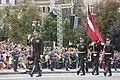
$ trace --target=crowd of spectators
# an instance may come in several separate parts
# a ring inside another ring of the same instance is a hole
[[[19,65],[18,63],[19,67],[27,68],[26,67],[25,65],[27,60],[26,61],[26,56],[30,54],[30,47],[27,46],[27,47],[21,44],[17,44],[9,41],[8,40],[0,42],[0,69],[9,69],[13,68],[14,59],[13,54],[13,53],[15,50],[19,52],[18,56],[19,54]]]
[[[22,68],[25,69],[27,68],[27,64],[28,62],[27,58],[31,53],[31,48],[29,46],[25,46],[21,44],[17,44],[9,41],[10,40],[8,40],[0,42],[0,69],[9,69],[13,68],[14,60],[13,53],[15,50],[19,52],[18,56],[19,56],[18,68]],[[74,49],[69,48],[71,49],[64,48],[60,51],[62,52],[57,52],[57,50],[52,50],[46,47],[42,56],[41,55],[41,59],[40,62],[42,63],[42,67],[45,68],[49,68],[49,63],[50,55],[53,54],[51,55],[55,57],[54,67],[56,68],[60,68],[60,69],[65,67],[65,54],[68,53],[69,53],[69,60],[70,68],[74,69],[78,67],[79,65],[79,58],[77,52],[76,54],[77,50],[78,49],[72,48]],[[118,51],[116,55],[118,56],[119,55]]]

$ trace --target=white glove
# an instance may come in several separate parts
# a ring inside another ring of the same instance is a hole
[[[110,59],[112,60],[112,56]]]

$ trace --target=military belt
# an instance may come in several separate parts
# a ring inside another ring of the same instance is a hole
[[[96,51],[92,51],[92,53],[98,53]]]
[[[106,53],[104,54],[108,54],[108,55],[112,53]]]
[[[82,52],[77,52],[80,53],[85,53],[85,51],[80,51]]]
[[[94,57],[98,56],[96,55],[98,54],[93,54]]]

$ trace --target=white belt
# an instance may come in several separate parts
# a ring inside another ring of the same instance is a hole
[[[96,51],[92,51],[92,53],[98,53]]]
[[[97,56],[97,54],[93,54],[93,56]]]
[[[85,53],[85,51],[81,52],[77,52],[80,53]]]
[[[107,54],[112,54],[110,53],[104,53]]]

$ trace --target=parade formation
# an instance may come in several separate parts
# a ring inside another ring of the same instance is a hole
[[[25,78],[29,80],[31,77],[36,80],[42,77],[41,79],[44,79],[43,74],[47,73],[46,80],[49,80],[49,77],[51,80],[58,79],[66,79],[66,76],[70,80],[79,78],[79,79],[83,78],[87,79],[86,76],[90,77],[90,80],[94,78],[90,76],[97,76],[99,79],[98,80],[103,78],[112,80],[113,77],[116,80],[117,80],[120,70],[120,31],[120,1],[118,0],[79,0],[21,0],[0,0],[0,8],[3,4],[3,6],[0,10],[0,79],[4,80],[8,79],[1,75],[9,76],[9,80],[17,78],[16,80]],[[13,70],[14,78],[11,75],[7,75],[1,72],[5,70]],[[19,69],[22,70],[26,70],[22,73],[19,73]],[[100,77],[103,76],[112,76],[108,78]],[[57,70],[65,70],[62,72],[57,72]],[[61,73],[59,74],[53,74],[52,72]],[[73,70],[76,72],[69,72]],[[51,78],[55,75],[54,79]],[[80,76],[84,76],[86,77],[78,77]],[[47,72],[44,72],[45,69]],[[62,73],[66,73],[65,75]]]
[[[91,73],[93,76],[96,71],[96,73],[95,75],[99,75],[99,72],[100,64],[104,70],[104,76],[106,76],[109,71],[109,75],[107,76],[112,76],[111,67],[112,66],[111,61],[113,61],[114,53],[114,49],[112,45],[110,43],[110,39],[108,38],[106,38],[106,40],[105,44],[103,44],[99,41],[95,42],[93,42],[89,45],[87,46],[83,38],[80,38],[79,45],[74,48],[73,47],[65,48],[61,48],[61,50],[55,49],[54,51],[54,49],[49,51],[47,48],[45,50],[42,54],[41,52],[40,50],[44,50],[43,49],[38,49],[40,52],[38,53],[35,51],[34,52],[34,48],[35,50],[39,47],[35,47],[38,46],[40,47],[38,48],[40,48],[44,45],[39,45],[42,43],[36,44],[36,42],[34,42],[31,44],[33,48],[32,54],[33,58],[33,67],[30,74],[31,76],[32,77],[33,77],[33,73],[35,69],[35,68],[39,70],[36,70],[39,72],[39,76],[37,77],[42,76],[42,72],[40,71],[42,71],[39,65],[38,66],[39,62],[42,67],[43,68],[48,68],[52,71],[54,71],[54,68],[58,68],[60,69],[65,68],[67,72],[68,71],[71,69],[79,68],[78,69],[77,74],[78,76],[81,71],[82,71],[82,74],[80,75],[85,75],[86,72],[89,72],[89,68],[92,68],[92,72]],[[100,57],[101,53],[104,56]],[[36,62],[35,64],[36,60],[38,60],[37,63]],[[40,55],[39,53],[40,53],[41,53]],[[39,56],[41,55],[41,57]],[[35,55],[37,56],[34,56]]]

